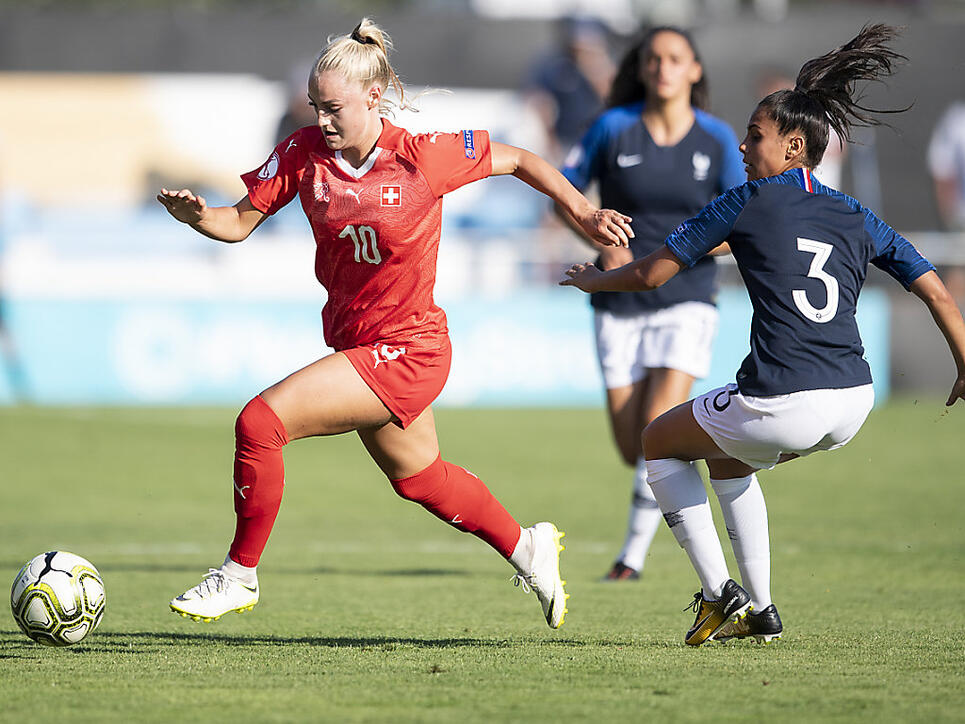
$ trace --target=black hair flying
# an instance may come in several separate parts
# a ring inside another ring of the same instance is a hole
[[[861,104],[862,96],[856,87],[859,81],[879,81],[895,72],[897,65],[908,58],[891,49],[888,44],[900,34],[897,28],[883,24],[865,25],[856,37],[833,51],[805,63],[800,69],[794,89],[776,91],[759,102],[758,108],[765,110],[776,123],[782,136],[797,129],[804,133],[806,147],[805,164],[812,168],[820,163],[829,140],[829,128],[833,128],[843,142],[851,140],[851,128],[884,124],[872,114],[903,112],[909,108],[886,110],[869,108]]]

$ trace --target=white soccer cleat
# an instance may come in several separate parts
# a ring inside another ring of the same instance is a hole
[[[259,599],[258,586],[250,587],[226,575],[221,569],[209,569],[201,583],[175,598],[170,603],[171,610],[197,622],[211,622],[217,620],[223,615],[232,611],[240,613],[251,610]]]
[[[547,522],[540,522],[530,528],[534,549],[533,558],[528,568],[528,573],[522,572],[513,577],[514,584],[522,587],[525,592],[534,591],[540,601],[547,624],[555,630],[563,625],[566,609],[566,600],[570,596],[564,592],[565,581],[561,579],[559,567],[559,554],[565,547],[558,542],[566,534],[559,531],[554,524]]]

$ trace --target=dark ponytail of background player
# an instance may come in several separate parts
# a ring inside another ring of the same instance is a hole
[[[828,144],[830,127],[845,141],[851,141],[851,127],[882,125],[872,113],[897,113],[908,109],[884,110],[872,109],[861,105],[855,84],[860,81],[876,81],[892,74],[899,62],[908,58],[890,49],[888,43],[898,36],[899,29],[882,24],[866,25],[851,41],[828,53],[805,63],[798,74],[795,89],[775,91],[758,104],[776,123],[782,136],[796,129],[803,132],[806,146],[805,165],[812,169],[820,163]]]
[[[684,38],[688,44],[696,61],[702,65],[702,61],[695,43],[689,32],[676,26],[659,26],[650,29],[631,45],[624,55],[620,63],[605,106],[611,108],[646,100],[648,92],[647,86],[641,79],[640,69],[643,62],[642,54],[648,49],[654,37],[660,32],[672,32]],[[705,75],[703,73],[701,77],[691,88],[691,106],[703,110],[709,110],[709,90]]]

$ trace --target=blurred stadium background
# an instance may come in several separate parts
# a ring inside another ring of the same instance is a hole
[[[325,297],[312,276],[312,238],[296,202],[240,247],[213,243],[171,220],[153,198],[157,188],[190,186],[215,203],[234,203],[245,191],[237,175],[262,164],[287,118],[302,107],[307,66],[327,36],[348,32],[366,13],[393,35],[395,67],[411,90],[445,88],[418,100],[419,113],[400,112],[394,121],[414,131],[488,127],[499,140],[529,148],[559,163],[562,147],[546,130],[545,109],[532,85],[534,69],[558,48],[561,17],[594,13],[604,27],[607,53],[616,61],[635,30],[648,24],[676,23],[693,29],[710,83],[712,110],[741,132],[765,74],[793,73],[803,61],[848,40],[866,22],[881,21],[908,26],[899,49],[911,59],[887,88],[868,89],[872,107],[913,107],[888,127],[865,133],[843,158],[840,184],[904,233],[953,279],[965,269],[965,234],[945,227],[939,215],[926,159],[930,136],[946,107],[965,98],[965,2],[841,2],[705,0],[414,0],[355,2],[220,0],[145,2],[0,0],[0,312],[3,322],[0,404],[236,404],[323,352],[319,313]],[[582,295],[554,287],[564,265],[589,258],[586,248],[550,219],[543,199],[513,179],[492,179],[461,190],[447,199],[436,296],[449,315],[455,350],[452,377],[441,402],[452,405],[597,405],[602,400],[587,305]],[[874,269],[860,320],[881,400],[890,393],[943,395],[955,368],[923,307]],[[749,310],[739,279],[725,261],[721,329],[711,378],[698,386],[728,382],[746,351]]]

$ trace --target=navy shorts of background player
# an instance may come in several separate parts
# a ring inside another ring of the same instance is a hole
[[[584,190],[594,180],[598,181],[602,205],[630,215],[635,236],[629,243],[635,259],[642,258],[658,248],[682,220],[693,216],[718,195],[746,180],[735,133],[724,121],[695,108],[695,122],[685,137],[674,146],[657,146],[642,120],[643,102],[611,108],[598,117],[579,144],[570,151],[561,172],[577,189]],[[656,290],[647,292],[602,292],[591,295],[592,307],[621,316],[631,316],[688,301],[716,303],[716,264],[713,257],[706,257]]]
[[[726,192],[695,217],[681,224],[665,242],[679,260],[691,266],[724,240],[728,240],[753,306],[749,355],[744,360],[735,381],[744,396],[774,396],[804,390],[853,387],[872,383],[855,318],[857,299],[871,262],[906,287],[934,267],[903,237],[854,199],[820,184],[806,168],[795,168],[776,176],[751,181]]]

